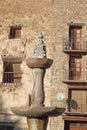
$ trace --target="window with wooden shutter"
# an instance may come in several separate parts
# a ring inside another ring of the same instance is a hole
[[[69,79],[72,80],[81,80],[82,66],[82,56],[70,56],[69,59]]]
[[[69,29],[69,40],[70,46],[71,46],[73,50],[80,50],[82,47],[81,40],[82,30],[82,26],[70,26]]]
[[[13,67],[12,63],[6,62],[4,62],[3,65],[3,82],[8,83],[13,83]]]
[[[87,90],[83,90],[85,89],[81,90],[77,89],[78,90],[69,90],[69,111],[74,112],[87,112]]]
[[[12,39],[19,39],[21,36],[21,26],[12,26],[10,27],[10,31],[9,38]]]
[[[20,84],[21,82],[21,63],[19,62],[12,62],[14,61],[13,59],[11,63],[11,61],[3,61],[3,83],[11,83]]]
[[[13,76],[14,82],[19,83],[21,82],[21,72],[20,74],[21,70],[21,67],[19,63],[14,63],[13,66],[13,73],[14,71]]]

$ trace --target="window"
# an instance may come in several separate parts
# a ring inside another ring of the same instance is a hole
[[[69,79],[72,80],[81,80],[82,66],[82,56],[70,56],[69,59]]]
[[[78,90],[80,89],[75,90],[71,89],[73,90],[69,90],[69,104],[68,108],[69,106],[69,111],[72,112],[87,112],[87,90],[82,89],[84,90]]]
[[[1,127],[0,125],[0,130],[13,130],[13,127],[11,126],[6,126],[2,125]]]
[[[21,82],[21,62],[16,61],[13,59],[7,59],[3,61],[3,83],[9,83],[20,84]]]
[[[82,30],[82,26],[69,26],[69,40],[70,46],[71,46],[73,50],[80,50],[82,48],[81,41]]]
[[[10,27],[10,31],[9,38],[12,39],[19,39],[21,36],[21,26],[12,26]]]
[[[7,123],[0,123],[0,130],[13,130],[13,124]]]

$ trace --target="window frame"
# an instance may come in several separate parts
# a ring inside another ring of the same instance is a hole
[[[69,89],[68,92],[68,111],[70,112],[74,112],[72,113],[76,112],[74,113],[78,112],[76,113],[80,112],[78,113],[85,112],[87,111],[87,104],[86,100],[87,96],[87,89],[81,89],[77,88],[79,89]]]
[[[82,26],[76,25],[78,26],[70,25],[69,28],[69,46],[72,47],[73,50],[78,50],[82,49],[81,41],[82,37]],[[79,30],[79,34],[78,32]],[[78,36],[79,36],[79,37],[78,38]],[[78,42],[78,40],[79,40],[79,41]]]
[[[5,130],[13,130],[14,128],[14,124],[9,122],[9,123],[4,122],[0,122],[0,129],[4,128],[2,129]]]
[[[3,74],[2,83],[5,84],[21,84],[21,80],[22,76],[21,67],[22,59],[18,58],[20,59],[16,58],[12,57],[14,58],[11,57],[11,58],[6,57],[8,58],[3,58]]]
[[[71,55],[69,57],[69,80],[81,80],[82,72],[82,56],[80,55],[78,56],[77,54],[76,56],[74,55],[75,56]],[[76,70],[79,69],[79,71]],[[78,61],[79,61],[79,62],[78,63]],[[78,67],[78,65],[79,65],[79,66]]]
[[[11,26],[10,28],[9,39],[20,39],[21,35],[21,26]]]

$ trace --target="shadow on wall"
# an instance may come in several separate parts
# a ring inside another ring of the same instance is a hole
[[[75,109],[79,108],[78,107],[78,105],[77,102],[75,100],[71,100],[71,104],[70,102],[72,108]]]
[[[10,128],[12,130],[27,130],[27,128],[25,129],[21,128],[18,126],[19,122],[19,119],[18,121],[16,117],[16,121],[11,120],[13,115],[8,113],[6,108],[4,108],[3,103],[2,95],[0,93],[0,129],[4,129],[8,130]]]
[[[67,99],[66,101],[68,105],[70,111],[72,107],[74,109],[77,110],[78,109],[78,105],[77,101],[71,99]]]
[[[21,128],[18,126],[18,122],[17,121],[14,125],[13,130],[28,130],[28,128]]]

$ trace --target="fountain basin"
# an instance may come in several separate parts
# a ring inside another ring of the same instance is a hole
[[[31,118],[45,117],[52,116],[57,116],[63,113],[64,113],[65,109],[65,108],[52,107],[48,107],[38,106],[34,107],[30,106],[32,107],[26,106],[22,107],[13,107],[11,108],[12,112],[16,114],[16,115],[23,116]]]
[[[51,59],[43,58],[28,58],[26,61],[27,66],[30,68],[49,68],[51,66],[52,62],[52,60]]]

